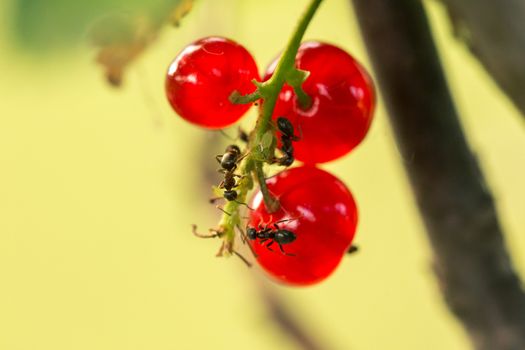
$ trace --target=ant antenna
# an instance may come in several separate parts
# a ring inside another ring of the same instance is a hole
[[[241,239],[243,243],[243,244],[247,244],[253,256],[257,259],[258,257],[253,248],[247,241],[248,241],[248,239],[244,230],[237,224],[236,226],[240,233]]]
[[[232,214],[227,212],[228,211],[226,211],[221,207],[218,205],[215,207],[220,210],[224,213],[228,215],[228,216],[232,216]]]
[[[226,198],[223,197],[213,197],[215,198],[210,198],[209,201],[210,204],[216,204],[214,203],[218,201]],[[234,200],[235,203],[246,206],[249,210],[253,211],[254,209],[248,205],[247,204],[247,203],[236,201],[238,200]],[[227,212],[225,212],[222,208],[217,206],[218,209],[222,211],[231,216],[231,214]]]
[[[298,220],[298,216],[297,218],[293,218],[285,219],[280,220],[272,224],[274,224],[284,223],[285,222]]]
[[[247,266],[247,267],[251,268],[252,266],[252,264],[243,256],[239,253],[237,251],[233,250],[232,252],[244,262]]]
[[[238,203],[239,205],[243,205],[247,207],[248,209],[252,211],[254,210],[256,209],[254,209],[248,205],[247,204],[247,203],[236,201],[238,200],[234,200],[234,202]]]
[[[234,141],[236,140],[221,129],[217,130],[225,137],[233,141]]]

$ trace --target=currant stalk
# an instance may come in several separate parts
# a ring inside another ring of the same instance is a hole
[[[310,97],[302,90],[302,84],[309,73],[295,68],[295,58],[302,39],[307,28],[322,0],[312,0],[306,11],[301,18],[281,57],[271,78],[264,82],[254,82],[257,88],[255,92],[243,96],[237,92],[233,92],[230,97],[231,103],[250,103],[261,99],[262,107],[255,128],[250,134],[246,157],[240,162],[239,171],[242,177],[239,181],[237,189],[238,195],[237,200],[227,202],[224,207],[224,212],[219,223],[219,230],[224,241],[218,255],[232,255],[235,236],[235,227],[240,227],[241,219],[239,211],[240,204],[245,202],[248,191],[253,188],[253,176],[257,179],[267,209],[270,213],[279,209],[279,202],[271,196],[267,188],[263,168],[264,163],[271,163],[277,141],[273,128],[272,116],[279,94],[285,83],[292,86],[298,97],[300,105],[305,108],[310,105]]]

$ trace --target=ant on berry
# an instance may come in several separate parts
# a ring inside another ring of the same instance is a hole
[[[281,252],[285,255],[294,256],[294,254],[290,254],[285,252],[282,245],[291,243],[296,240],[296,235],[291,231],[280,228],[278,224],[295,219],[284,219],[286,220],[281,220],[274,223],[269,227],[268,225],[264,226],[259,224],[258,229],[251,227],[247,228],[246,236],[250,240],[255,240],[259,239],[259,243],[262,244],[268,242],[265,246],[267,248],[271,251],[273,251],[270,247],[275,243],[277,243]]]
[[[294,161],[293,150],[292,142],[300,140],[300,138],[294,134],[294,128],[291,122],[287,119],[283,117],[277,117],[277,127],[281,133],[281,141],[282,145],[280,150],[284,155],[280,158],[275,158],[274,162],[276,162],[280,165],[286,166],[290,166]]]

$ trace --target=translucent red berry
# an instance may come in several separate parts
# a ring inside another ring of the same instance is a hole
[[[275,238],[266,240],[252,236],[249,241],[258,257],[257,262],[275,279],[286,284],[299,285],[310,285],[321,281],[333,272],[350,246],[354,237],[357,220],[357,211],[355,202],[351,193],[339,179],[327,172],[312,166],[304,166],[286,170],[267,180],[268,189],[279,200],[281,207],[277,212],[269,214],[264,205],[261,192],[257,192],[250,203],[253,208],[248,225],[248,231],[253,228],[258,232],[264,232],[264,228],[285,230],[285,235],[281,236],[283,244],[279,245]]]
[[[301,135],[301,141],[294,144],[296,159],[306,163],[322,163],[337,159],[348,153],[362,141],[368,130],[372,119],[375,101],[374,94],[374,87],[371,79],[362,66],[349,54],[336,46],[319,42],[305,42],[300,47],[296,57],[296,67],[302,70],[309,71],[310,75],[303,84],[303,89],[312,99],[311,107],[304,110],[299,106],[293,89],[286,84],[280,94],[273,115],[274,119],[281,116],[285,117],[291,121],[295,128]],[[268,80],[275,68],[277,60],[268,69],[264,80]]]
[[[168,99],[174,110],[182,117],[192,123],[209,128],[223,128],[236,122],[251,106],[247,104],[232,104],[228,99],[231,93],[236,90],[243,94],[252,93],[256,88],[251,81],[255,79],[260,80],[256,64],[250,53],[242,46],[231,40],[219,37],[207,37],[192,43],[182,50],[169,67],[165,86]]]

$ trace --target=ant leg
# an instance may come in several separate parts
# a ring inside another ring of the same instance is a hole
[[[215,204],[215,202],[217,202],[219,200],[224,199],[224,197],[213,197],[215,198],[210,198],[209,201],[210,204]]]
[[[220,210],[224,213],[228,215],[228,216],[232,216],[230,215],[232,214],[226,211],[221,207],[218,205],[215,207]]]
[[[273,216],[274,215],[270,214],[268,222],[263,222],[261,218],[259,224],[259,230],[261,230],[268,227],[273,220]],[[263,225],[264,223],[264,227]]]
[[[239,224],[236,224],[236,227],[240,233],[240,236],[243,244],[246,244],[248,240],[248,238],[245,232],[240,226]]]
[[[192,231],[194,235],[200,238],[212,238],[219,237],[223,234],[220,231],[212,229],[209,229],[210,232],[213,232],[213,234],[208,234],[208,235],[197,232],[197,225],[193,224],[192,227]]]
[[[288,219],[283,219],[278,221],[272,224],[275,224],[273,225],[286,222],[291,221],[297,220],[299,218],[290,218]]]
[[[347,254],[351,254],[355,253],[359,250],[358,246],[353,245],[348,249]]]
[[[217,130],[224,136],[229,139],[231,140],[235,140],[234,138],[229,135],[221,129]]]
[[[249,156],[247,155],[251,152],[246,152],[246,153],[237,159],[237,163],[239,162],[247,156]]]
[[[232,252],[244,262],[247,266],[248,267],[252,267],[252,264],[244,257],[239,253],[237,251],[233,250]]]
[[[296,218],[283,219],[273,223],[272,225],[275,229],[279,230],[280,229],[278,225],[277,227],[278,224],[290,221],[294,221],[299,219],[299,217],[294,217]]]
[[[273,249],[270,248],[274,242],[272,239],[269,244],[266,245],[266,248],[269,250],[273,252]]]
[[[290,221],[298,220],[295,218],[291,219],[283,219],[273,223],[272,226],[273,227],[277,230],[280,230],[280,226],[279,228],[278,224]]]
[[[226,181],[222,180],[218,187],[220,189],[224,188],[224,182]]]
[[[216,160],[220,165],[223,155],[216,155],[215,160],[216,158]]]
[[[238,127],[238,138],[242,141],[246,143],[250,142],[249,141],[249,136],[245,131],[240,128],[242,127]]]
[[[234,202],[239,203],[237,204],[246,206],[249,210],[253,211],[254,209],[247,205],[247,203],[241,202],[234,200]]]
[[[287,253],[285,252],[281,244],[279,244],[280,252],[281,250],[282,254],[289,256],[295,256],[295,254]]]

